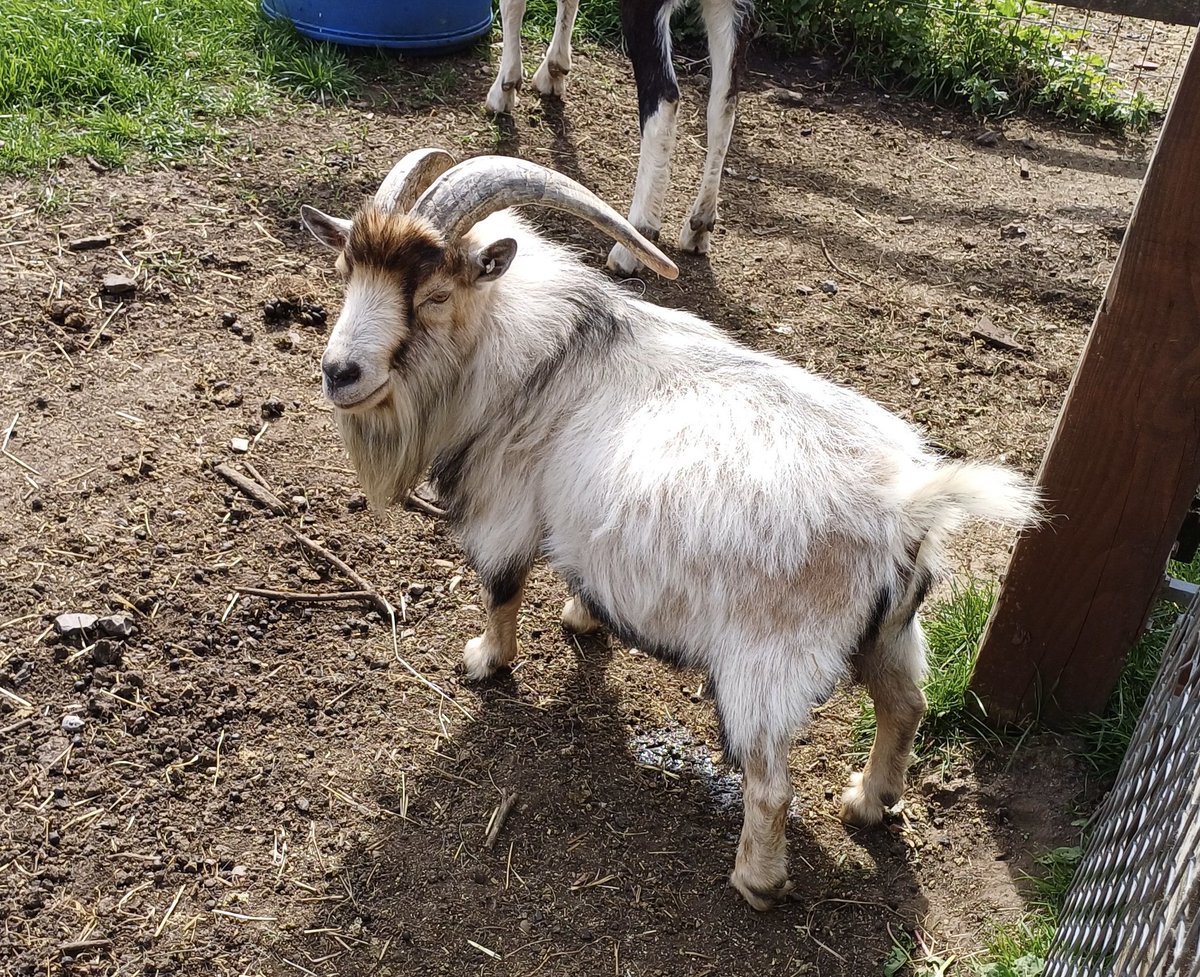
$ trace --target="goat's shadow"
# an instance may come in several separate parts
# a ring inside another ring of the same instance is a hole
[[[493,952],[522,974],[548,965],[555,974],[628,974],[793,973],[815,964],[821,974],[856,976],[875,971],[892,946],[888,928],[910,925],[926,911],[900,841],[883,832],[865,849],[877,867],[848,870],[833,859],[804,820],[794,812],[788,829],[797,899],[770,914],[755,914],[727,885],[742,820],[738,780],[711,763],[702,747],[681,746],[696,763],[659,761],[668,754],[655,749],[678,732],[640,729],[622,712],[614,671],[629,681],[644,673],[613,666],[614,655],[630,654],[605,636],[575,641],[576,662],[556,695],[539,695],[519,672],[501,675],[483,690],[481,714],[435,746],[427,765],[408,774],[408,820],[389,820],[346,861],[345,886],[351,897],[332,908],[322,925],[355,933],[383,951],[342,956],[338,973],[461,974],[478,968]],[[519,798],[489,851],[484,842],[501,789]],[[400,804],[398,778],[389,775],[364,786],[383,806],[396,811]],[[536,662],[559,638],[548,633],[531,651]],[[813,803],[811,782],[801,787],[800,804]]]

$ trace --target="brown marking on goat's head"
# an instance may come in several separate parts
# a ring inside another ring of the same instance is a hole
[[[338,251],[337,269],[346,281],[345,299],[322,360],[323,386],[364,489],[374,504],[383,506],[403,497],[432,461],[441,406],[485,319],[481,285],[504,274],[516,252],[515,242],[506,238],[481,248],[471,234],[450,242],[424,218],[382,210],[372,204],[361,209],[351,221],[336,219],[306,206],[302,211],[304,224],[325,246]]]

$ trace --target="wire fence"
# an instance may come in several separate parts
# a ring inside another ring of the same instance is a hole
[[[1094,818],[1092,835],[1065,902],[1042,977],[1200,977],[1200,596],[1180,618],[1164,656],[1164,663],[1147,701],[1114,786]]]
[[[1050,38],[1062,32],[1081,54],[1095,54],[1101,58],[1108,76],[1122,86],[1131,98],[1140,94],[1164,108],[1178,86],[1186,56],[1196,35],[1196,26],[1200,21],[1200,0],[1194,0],[1195,14],[1188,23],[1166,23],[1153,19],[1091,9],[1087,0],[1047,7],[1021,0],[1017,22],[1047,27]],[[1105,6],[1121,6],[1110,2]]]

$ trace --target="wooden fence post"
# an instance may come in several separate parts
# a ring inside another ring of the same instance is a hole
[[[1039,481],[1054,517],[1050,524],[1018,540],[981,647],[972,685],[993,722],[1004,723],[1040,711],[1048,720],[1102,709],[1117,681],[1127,653],[1140,634],[1159,588],[1175,537],[1200,481],[1200,45],[1194,44],[1148,170],[1106,292],[1042,464]]]

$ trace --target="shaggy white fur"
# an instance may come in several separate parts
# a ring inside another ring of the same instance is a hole
[[[924,705],[919,686],[925,650],[915,613],[933,576],[941,570],[941,541],[972,516],[1022,527],[1036,516],[1036,495],[1027,480],[1001,467],[941,462],[912,427],[867,398],[771,356],[743,347],[695,316],[640,301],[535,232],[510,210],[488,216],[449,249],[468,255],[509,238],[517,249],[507,271],[471,281],[433,275],[413,301],[402,293],[403,270],[385,281],[377,272],[351,272],[346,305],[330,337],[329,350],[363,364],[362,390],[385,383],[382,398],[336,411],[348,451],[371,498],[384,504],[401,498],[429,468],[485,587],[492,616],[486,632],[466,649],[468,675],[482,678],[515,656],[517,608],[528,567],[541,555],[566,579],[575,595],[563,612],[566,625],[586,631],[602,623],[641,649],[708,671],[729,758],[745,769],[745,825],[731,881],[753,906],[765,909],[790,891],[786,867],[787,749],[795,732],[842,678],[862,678],[877,703],[880,731],[868,765],[842,798],[844,818],[869,825],[900,798],[912,739]]]

